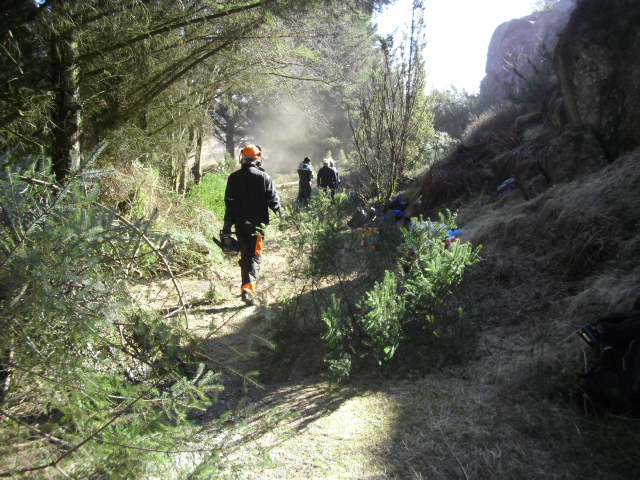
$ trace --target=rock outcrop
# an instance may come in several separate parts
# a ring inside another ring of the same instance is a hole
[[[593,173],[607,165],[607,160],[595,136],[586,129],[577,127],[568,130],[554,138],[537,154],[537,163],[550,185],[567,182],[579,177]]]
[[[552,62],[559,35],[564,29],[575,6],[575,0],[560,0],[549,11],[534,13],[526,17],[511,20],[500,25],[494,32],[488,50],[486,69],[486,77],[482,80],[480,90],[480,101],[487,105],[509,101],[519,97],[520,101],[528,101],[527,96],[544,94],[553,88],[556,82]]]
[[[561,130],[582,129],[597,140],[609,162],[640,145],[640,37],[640,2],[636,0],[559,0],[551,10],[504,23],[496,29],[488,49],[486,76],[482,81],[479,101],[486,106],[510,102],[534,105],[529,111],[543,110],[548,123]]]
[[[640,3],[636,0],[580,0],[560,38],[554,56],[554,64],[565,110],[571,126],[582,127],[591,131],[599,141],[610,161],[640,145]]]
[[[568,183],[594,174],[625,154],[640,147],[640,0],[559,0],[549,12],[535,14],[501,24],[493,35],[487,60],[487,76],[482,83],[479,103],[491,106],[469,124],[463,136],[463,143],[446,161],[433,167],[421,184],[422,212],[428,216],[433,210],[452,207],[481,192],[491,192],[506,179],[515,176],[524,199],[530,201],[552,186]],[[513,98],[525,92],[525,87],[535,94],[531,99]],[[454,182],[457,172],[464,172],[464,181]]]

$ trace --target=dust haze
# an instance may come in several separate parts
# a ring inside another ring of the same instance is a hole
[[[295,173],[298,166],[305,157],[310,157],[315,170],[321,166],[323,158],[330,152],[338,167],[342,156],[342,149],[349,149],[351,132],[349,128],[345,113],[335,98],[317,93],[307,93],[308,98],[304,99],[279,96],[275,96],[264,101],[258,102],[252,107],[251,121],[247,129],[246,138],[237,140],[235,147],[236,157],[246,144],[253,143],[261,146],[264,156],[263,167],[271,174],[282,174]],[[210,137],[203,151],[203,164],[217,164],[224,156],[225,146]]]

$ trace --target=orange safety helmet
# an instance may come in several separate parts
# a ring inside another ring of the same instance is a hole
[[[242,151],[242,157],[247,158],[261,158],[261,149],[259,146],[255,145],[247,145]]]

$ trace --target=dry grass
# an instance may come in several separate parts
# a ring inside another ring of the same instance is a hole
[[[582,180],[558,186],[530,202],[523,202],[517,194],[507,199],[510,203],[499,206],[500,210],[491,215],[480,215],[461,210],[459,221],[464,224],[465,218],[481,218],[471,223],[472,242],[498,248],[517,248],[518,256],[534,254],[536,268],[564,281],[584,278],[602,266],[608,260],[612,260],[620,250],[635,244],[635,230],[640,214],[638,186],[640,182],[640,173],[636,167],[637,157],[630,155],[598,173]]]
[[[475,267],[462,287],[473,294],[478,303],[467,312],[482,330],[480,357],[463,367],[407,383],[398,402],[405,406],[384,455],[394,478],[635,478],[640,462],[635,453],[640,445],[635,419],[602,418],[583,414],[584,402],[575,373],[583,368],[584,347],[574,332],[581,326],[610,311],[628,309],[640,290],[640,204],[638,196],[640,189],[639,151],[593,175],[555,188],[530,202],[514,193],[498,204],[486,207],[477,202],[465,204],[460,210],[459,225],[468,232],[462,238],[483,246],[482,263]]]
[[[515,104],[509,103],[502,106],[494,106],[488,109],[478,116],[472,119],[462,135],[462,141],[464,145],[469,146],[483,142],[497,133],[511,129],[517,117],[523,113]]]
[[[635,479],[640,466],[638,420],[586,414],[576,372],[583,368],[584,348],[575,332],[579,327],[612,310],[626,310],[640,292],[640,173],[639,153],[622,158],[596,174],[554,188],[528,202],[517,191],[491,206],[469,201],[460,209],[459,223],[466,231],[462,239],[484,244],[481,263],[474,267],[457,293],[468,307],[466,314],[480,332],[480,346],[465,365],[436,370],[428,365],[397,364],[357,372],[351,385],[335,390],[322,379],[309,342],[301,345],[299,355],[290,357],[289,376],[265,380],[263,389],[241,393],[239,380],[231,380],[222,399],[232,408],[245,393],[256,405],[255,422],[264,421],[273,407],[298,415],[283,415],[279,429],[255,438],[254,444],[237,449],[228,461],[235,478],[273,479],[449,479],[566,478]],[[267,314],[259,309],[245,309],[235,318],[239,322],[208,343],[208,354],[224,357],[230,346],[239,351],[256,332],[250,319],[259,316],[268,323],[277,310]],[[268,248],[261,287],[264,301],[277,301],[290,267],[286,251]],[[239,365],[247,370],[265,367],[268,356],[244,358]],[[219,307],[220,315],[236,315],[238,302],[234,297]],[[237,267],[229,264],[226,278],[233,280]]]
[[[421,206],[412,205],[415,214],[432,215],[445,207],[456,208],[481,193],[493,192],[498,185],[515,174],[524,175],[532,168],[532,148],[524,146],[518,134],[512,131],[501,131],[493,134],[483,142],[469,146],[460,145],[452,154],[433,165],[424,176],[419,189],[421,200]]]
[[[531,128],[526,124],[514,128],[514,120],[521,111],[513,105],[491,109],[475,120],[468,128],[463,143],[449,155],[432,165],[423,177],[419,190],[421,197],[421,205],[412,205],[412,212],[432,217],[445,208],[456,210],[485,194],[485,202],[501,183],[511,177],[515,177],[520,192],[527,201],[539,194],[551,181],[550,175],[537,160],[540,154],[559,133],[554,127],[541,125]],[[570,164],[570,159],[564,159]]]
[[[396,425],[396,431],[384,452],[391,475],[385,478],[462,478],[477,479],[538,478],[633,478],[639,463],[635,457],[612,457],[611,446],[639,440],[625,431],[624,425],[587,418],[549,394],[549,389],[539,388],[552,373],[545,364],[525,353],[515,354],[510,352],[497,358],[494,354],[467,371],[445,373],[402,385],[397,401],[402,407],[402,413]],[[497,343],[487,345],[503,350],[503,342],[496,337]],[[534,360],[540,365],[536,372],[527,368]]]

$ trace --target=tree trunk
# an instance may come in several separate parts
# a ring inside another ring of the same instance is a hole
[[[227,154],[231,156],[231,158],[235,158],[235,141],[236,131],[235,133],[236,127],[235,119],[233,116],[229,116],[227,123],[226,138],[225,145]]]
[[[190,125],[188,129],[188,135],[182,144],[183,148],[179,149],[183,152],[178,160],[179,164],[177,192],[181,194],[186,193],[190,175],[189,172],[189,161],[194,145],[194,138],[197,134],[192,125]]]
[[[203,130],[201,126],[196,129],[196,136],[195,157],[194,164],[192,170],[195,185],[201,184],[200,183],[202,176],[201,158],[202,146],[202,142]]]
[[[11,347],[4,352],[0,356],[0,404],[4,403],[9,393],[11,384],[11,375],[13,370],[10,366],[13,361],[14,352]]]
[[[52,41],[52,59],[51,72],[55,98],[52,117],[53,127],[53,135],[51,147],[52,169],[57,182],[62,184],[77,165],[79,153],[80,109],[77,99],[78,94],[77,87],[78,67],[76,61],[76,46],[73,31],[65,31],[53,36]]]

